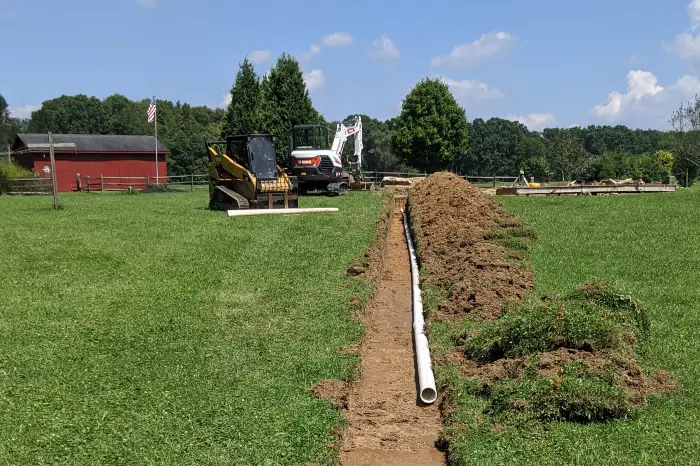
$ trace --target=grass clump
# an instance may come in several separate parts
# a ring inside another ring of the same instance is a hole
[[[648,318],[640,303],[617,292],[605,284],[589,283],[566,295],[540,299],[533,299],[522,304],[512,305],[502,318],[484,325],[480,332],[465,342],[465,353],[470,359],[481,362],[491,362],[498,359],[518,357],[563,348],[591,351],[610,349],[626,354],[634,353],[636,341],[648,334],[649,328]]]
[[[627,417],[638,412],[647,395],[670,389],[672,384],[655,380],[642,370],[637,363],[638,343],[649,338],[649,320],[641,303],[607,284],[591,282],[561,295],[532,298],[521,303],[510,303],[506,312],[497,320],[472,328],[473,335],[464,339],[464,353],[468,359],[482,365],[470,372],[484,382],[471,394],[488,402],[483,413],[493,417],[495,422],[516,426],[536,422],[597,422]]]
[[[488,231],[484,235],[484,239],[492,243],[500,245],[508,250],[521,251],[529,251],[533,244],[534,239],[536,239],[537,235],[534,229],[521,223],[512,222],[503,226],[500,225]]]
[[[620,384],[613,366],[591,371],[582,360],[563,365],[559,374],[547,377],[539,375],[536,370],[526,371],[522,377],[494,382],[488,394],[489,404],[486,412],[499,418],[501,422],[506,421],[523,423],[529,421],[556,422],[560,421],[581,422],[592,422],[624,417],[638,410],[629,394]]]

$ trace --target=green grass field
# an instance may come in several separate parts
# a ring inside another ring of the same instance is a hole
[[[353,193],[345,198],[302,198],[303,207],[338,206],[340,214],[228,218],[223,212],[208,212],[206,190],[193,193],[123,196],[116,194],[62,194],[63,210],[52,211],[49,197],[0,199],[0,464],[282,464],[327,463],[334,453],[332,429],[343,424],[342,416],[329,402],[311,397],[310,386],[323,378],[350,378],[357,357],[341,356],[338,347],[356,342],[362,333],[359,325],[348,322],[350,297],[368,298],[369,285],[346,276],[346,267],[369,246],[382,206],[374,192]]]
[[[532,254],[538,292],[563,292],[592,279],[603,279],[622,287],[641,300],[649,310],[652,322],[652,341],[642,361],[645,366],[668,370],[684,386],[681,394],[652,398],[639,418],[631,420],[586,425],[569,423],[549,424],[538,430],[506,430],[496,433],[489,429],[466,431],[457,441],[458,454],[452,458],[455,463],[480,465],[515,464],[559,465],[563,464],[600,465],[700,464],[700,317],[700,190],[692,189],[672,194],[593,197],[499,198],[507,207],[534,227],[539,235]]]

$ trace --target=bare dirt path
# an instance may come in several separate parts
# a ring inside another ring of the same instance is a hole
[[[445,465],[444,455],[434,446],[442,427],[437,404],[430,406],[418,406],[412,335],[412,310],[410,265],[401,214],[395,210],[390,220],[382,275],[378,282],[376,295],[367,308],[367,334],[361,346],[361,377],[353,386],[348,397],[346,416],[349,425],[344,437],[341,454],[341,464],[346,466],[419,464],[424,465]]]

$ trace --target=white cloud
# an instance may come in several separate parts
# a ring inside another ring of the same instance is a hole
[[[232,96],[230,92],[228,92],[222,95],[222,99],[219,105],[219,107],[223,108],[227,108],[231,102],[232,100]]]
[[[265,62],[270,58],[271,54],[270,50],[264,49],[266,50],[256,50],[250,53],[248,57],[250,61],[253,65],[257,65],[261,64]]]
[[[695,30],[700,26],[700,0],[692,0],[688,7],[688,13],[690,17],[692,29]]]
[[[490,32],[472,43],[457,45],[449,54],[436,57],[431,60],[431,67],[436,67],[446,65],[457,67],[471,67],[495,55],[508,49],[517,39],[514,35],[502,31],[500,32]]]
[[[157,0],[137,0],[140,5],[145,8],[156,8],[157,6]]]
[[[322,40],[322,44],[328,47],[347,46],[353,44],[353,38],[349,34],[342,32],[337,32],[325,36]]]
[[[504,96],[503,92],[496,88],[491,87],[479,80],[455,80],[446,78],[442,78],[442,82],[446,83],[457,100],[468,103],[472,103],[476,101],[499,99],[503,98]]]
[[[506,116],[505,119],[513,121],[517,121],[523,124],[532,131],[540,131],[555,124],[555,117],[550,113],[531,113],[525,116],[511,115]]]
[[[616,91],[611,92],[608,96],[609,100],[607,104],[598,104],[592,109],[592,113],[600,118],[609,119],[614,119],[624,110],[634,105],[635,102],[648,96],[653,96],[663,91],[663,87],[659,86],[656,76],[649,72],[638,70],[629,72],[627,77],[628,83],[628,90],[626,94],[622,94]]]
[[[352,37],[349,34],[341,32],[337,32],[324,36],[321,40],[321,44],[326,47],[335,47],[352,45],[354,41]],[[298,55],[300,61],[308,61],[321,52],[323,47],[315,43],[310,46],[308,50]]]
[[[11,117],[16,118],[23,119],[30,118],[32,113],[33,112],[40,109],[42,105],[34,105],[29,104],[19,107],[11,107],[8,109]]]
[[[377,60],[390,61],[399,59],[400,55],[399,51],[394,42],[384,33],[381,37],[373,41],[371,57]]]
[[[626,124],[631,126],[663,128],[668,126],[668,121],[673,111],[679,107],[681,103],[692,100],[696,94],[700,93],[700,80],[694,76],[685,75],[669,86],[663,87],[658,84],[658,79],[652,73],[637,70],[629,72],[627,93],[613,92],[609,94],[607,103],[597,105],[591,110],[591,114],[610,123]]]
[[[695,36],[686,32],[678,34],[672,44],[663,44],[666,50],[684,60],[695,61],[700,59],[700,36]],[[700,25],[700,0],[692,0],[688,7],[688,14],[690,18],[691,28],[694,32]]]
[[[674,43],[669,45],[664,44],[665,49],[669,52],[684,60],[696,60],[700,59],[700,36],[693,36],[688,33],[677,34]]]
[[[316,55],[321,52],[321,48],[320,46],[316,44],[312,44],[307,52],[302,53],[300,57],[302,61],[307,61],[311,59],[314,55]]]
[[[304,79],[307,86],[309,90],[313,90],[322,88],[325,84],[325,77],[321,69],[315,69],[304,75]]]

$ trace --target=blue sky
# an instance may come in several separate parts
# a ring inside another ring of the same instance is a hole
[[[358,112],[384,119],[398,114],[402,98],[422,76],[443,77],[471,120],[495,116],[521,120],[531,128],[596,124],[626,124],[636,127],[666,128],[672,111],[700,91],[697,65],[700,57],[700,0],[590,0],[586,2],[555,0],[446,1],[380,0],[329,1],[121,0],[0,0],[0,30],[5,38],[2,56],[9,66],[0,75],[0,93],[8,100],[14,116],[26,116],[43,101],[61,95],[82,93],[103,98],[117,92],[134,99],[149,98],[155,92],[162,98],[215,107],[222,105],[240,61],[249,55],[262,75],[283,51],[299,57],[315,106],[330,120]]]

